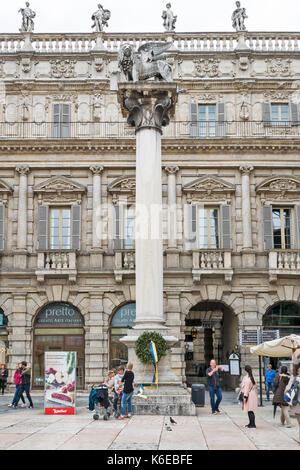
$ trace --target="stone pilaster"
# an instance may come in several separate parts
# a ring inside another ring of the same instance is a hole
[[[251,267],[255,265],[255,254],[253,253],[252,230],[251,204],[250,193],[250,175],[254,168],[253,166],[249,165],[244,165],[239,168],[242,175],[242,215],[243,237],[243,242],[242,257],[243,267]]]
[[[168,246],[166,251],[167,259],[167,268],[179,268],[179,251],[177,245],[177,208],[176,179],[176,175],[179,171],[179,167],[175,166],[168,166],[164,168],[168,176]]]
[[[27,218],[28,200],[27,177],[31,169],[27,166],[21,166],[16,168],[16,171],[20,174],[19,181],[18,209],[17,228],[17,248],[16,253],[14,257],[14,264],[15,268],[22,269],[26,269],[27,265]]]
[[[93,227],[92,244],[92,252],[90,256],[90,263],[91,267],[96,268],[103,268],[103,260],[102,237],[102,217],[101,182],[101,175],[103,171],[103,166],[91,166],[90,170],[93,174],[93,219],[92,223]]]

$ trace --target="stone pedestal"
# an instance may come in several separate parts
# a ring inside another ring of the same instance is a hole
[[[178,338],[173,335],[165,325],[165,319],[163,309],[163,248],[162,225],[162,169],[161,146],[162,127],[169,125],[169,114],[173,112],[177,98],[177,85],[172,83],[153,82],[119,83],[118,98],[124,116],[128,116],[127,122],[136,129],[136,299],[136,324],[126,337],[121,339],[128,347],[129,361],[134,363],[135,385],[152,382],[153,374],[153,367],[149,366],[145,369],[144,365],[139,361],[135,353],[135,344],[139,336],[145,331],[156,331],[164,337],[169,347],[167,355],[159,361],[159,388],[154,387],[151,394],[157,397],[152,404],[148,403],[148,407],[158,406],[157,401],[163,401],[157,398],[165,387],[171,387],[170,396],[176,388],[192,415],[195,410],[190,401],[190,396],[183,387],[182,377],[173,370],[170,347],[178,342]],[[165,407],[161,406],[159,413],[166,411]]]

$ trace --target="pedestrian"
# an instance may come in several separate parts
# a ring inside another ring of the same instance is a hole
[[[290,418],[289,413],[289,407],[288,403],[284,399],[285,390],[289,382],[291,377],[288,373],[288,370],[286,366],[281,366],[281,373],[277,374],[274,380],[274,395],[273,399],[274,411],[274,418],[275,416],[277,406],[280,406],[281,410],[281,423],[283,427],[286,424],[287,429],[292,427]]]
[[[133,384],[134,380],[134,373],[132,372],[133,366],[133,364],[129,362],[126,367],[126,370],[124,375],[121,380],[121,382],[125,384],[124,385],[123,394],[121,404],[121,414],[119,417],[119,419],[127,418],[131,418],[132,414],[132,398],[134,390]],[[128,407],[128,412],[126,415],[126,407]]]
[[[210,395],[210,400],[212,412],[213,415],[220,413],[219,406],[222,400],[222,391],[220,385],[219,370],[223,371],[224,369],[220,366],[216,366],[216,362],[213,358],[210,362],[210,367],[206,371],[206,375],[208,378],[208,388]],[[215,396],[218,398],[215,400]]]
[[[116,419],[118,417],[120,413],[118,411],[118,403],[121,403],[123,391],[123,385],[121,381],[125,372],[125,367],[122,365],[118,367],[118,372],[115,377],[114,388],[114,396],[113,407]]]
[[[15,402],[15,409],[17,406],[21,396],[24,392],[25,391],[29,404],[28,408],[33,408],[33,403],[30,394],[30,385],[31,373],[26,361],[22,361],[21,364],[21,370],[22,368],[21,375],[22,380],[21,384],[21,388],[19,392],[18,396]]]
[[[2,391],[2,396],[4,393],[4,388],[5,388],[8,375],[8,371],[5,365],[6,364],[2,364],[0,370],[0,388]]]
[[[298,367],[297,373],[296,377],[290,379],[289,383],[287,386],[286,391],[291,390],[289,389],[293,386],[292,385],[296,384],[296,395],[294,401],[293,399],[293,404],[291,408],[292,413],[295,414],[299,427],[299,439],[298,441],[300,445],[300,367]]]
[[[114,396],[113,392],[115,380],[116,372],[113,368],[113,370],[110,370],[107,375],[104,382],[104,385],[106,385],[108,389],[108,394],[109,398],[113,398]]]
[[[274,370],[273,369],[271,364],[268,364],[268,365],[265,372],[265,379],[266,389],[267,401],[270,401],[270,387],[274,395],[274,380],[276,375],[276,371]]]
[[[245,427],[252,428],[256,428],[255,421],[255,415],[254,413],[258,407],[257,397],[256,390],[256,384],[253,375],[251,366],[246,365],[244,369],[245,371],[245,375],[242,381],[241,388],[241,392],[243,395],[242,407],[243,411],[248,412],[249,424]]]
[[[23,403],[21,406],[22,407],[26,407],[25,400],[23,394],[19,392],[21,391],[21,387],[22,379],[21,374],[22,370],[21,363],[20,363],[16,365],[16,369],[15,371],[13,380],[16,387],[15,393],[11,404],[7,405],[10,407],[14,407],[18,396],[19,394],[20,393],[20,400],[21,399]]]

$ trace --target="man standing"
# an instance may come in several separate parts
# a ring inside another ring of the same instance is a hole
[[[115,374],[114,391],[114,397],[113,406],[116,419],[119,415],[118,410],[118,401],[121,404],[123,393],[123,388],[122,379],[124,375],[125,371],[125,367],[122,365],[118,367],[118,372],[116,376]]]
[[[30,382],[31,376],[30,369],[31,368],[27,367],[27,363],[28,362],[24,361],[21,364],[22,371],[21,374],[22,381],[21,384],[21,389],[19,394],[15,402],[15,407],[17,407],[21,396],[25,390],[27,398],[29,402],[29,407],[27,408],[33,408],[33,403],[30,394]]]
[[[219,370],[223,371],[224,369],[220,366],[216,366],[216,362],[213,358],[210,362],[210,367],[206,371],[206,375],[208,378],[208,388],[210,395],[211,406],[213,415],[220,413],[219,406],[222,400],[222,391],[220,385]],[[217,398],[215,401],[215,394]]]
[[[272,369],[272,365],[270,364],[268,364],[265,374],[266,384],[266,389],[267,401],[270,401],[270,388],[271,388],[273,395],[274,393],[274,379],[276,375],[276,371]]]

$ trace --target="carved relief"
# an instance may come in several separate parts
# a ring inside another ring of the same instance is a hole
[[[96,72],[99,73],[104,69],[104,65],[105,63],[103,59],[101,58],[95,58],[94,64]]]
[[[8,196],[14,192],[13,188],[4,181],[0,179],[0,202],[5,205],[7,203],[8,197]]]
[[[187,196],[187,202],[190,203],[198,201],[202,201],[207,200],[217,201],[230,200],[232,195],[235,191],[235,187],[231,184],[224,181],[216,177],[210,176],[205,176],[199,178],[183,187],[183,191]]]
[[[50,63],[51,65],[50,76],[56,78],[76,78],[75,67],[77,61],[75,60],[65,59],[67,60],[51,60]]]
[[[291,64],[292,60],[290,59],[275,58],[273,59],[266,59],[265,61],[267,65],[267,73],[268,75],[273,77],[278,76],[287,77],[292,75],[291,68]]]
[[[35,186],[33,190],[35,194],[37,194],[39,199],[39,203],[68,203],[81,203],[82,194],[86,192],[86,188],[82,185],[74,181],[67,177],[61,176],[55,176]]]
[[[276,177],[276,176],[266,180],[258,186],[256,190],[258,194],[261,194],[262,200],[265,201],[295,201],[300,199],[300,179],[294,177],[286,176]]]
[[[109,185],[108,192],[112,194],[112,201],[114,205],[121,199],[125,196],[127,202],[135,202],[136,182],[136,178],[132,175],[133,176],[121,177],[119,178]]]
[[[22,72],[26,74],[30,72],[31,70],[31,62],[30,58],[22,58],[21,62],[21,66]]]
[[[211,58],[207,59],[196,59],[193,61],[195,67],[194,76],[203,78],[206,77],[213,78],[221,75],[219,68],[220,60],[218,59]]]

